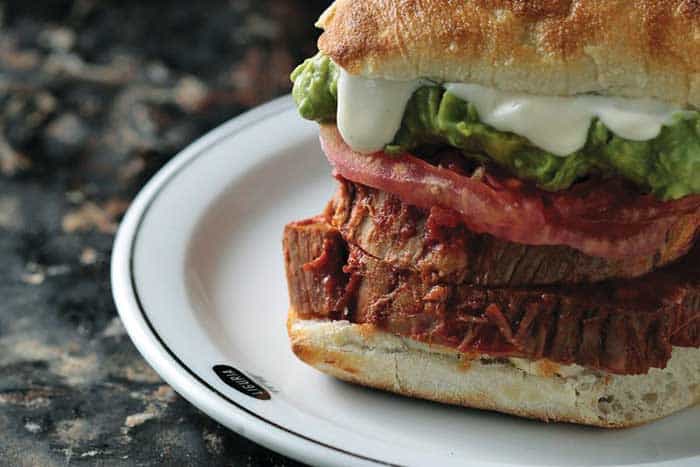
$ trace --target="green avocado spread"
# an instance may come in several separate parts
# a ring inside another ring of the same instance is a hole
[[[679,112],[672,124],[663,127],[661,133],[654,139],[646,141],[633,141],[620,138],[607,129],[599,120],[594,119],[590,127],[587,142],[582,149],[565,157],[553,155],[535,146],[525,138],[512,133],[499,131],[481,122],[476,107],[446,91],[442,86],[436,84],[421,87],[414,93],[407,105],[400,128],[391,144],[384,147],[387,154],[409,151],[424,145],[448,145],[459,149],[467,157],[488,158],[520,178],[533,181],[542,189],[553,191],[566,189],[577,180],[590,175],[619,176],[629,180],[663,200],[678,199],[690,194],[700,193],[700,114],[695,111]],[[319,53],[296,68],[291,76],[294,84],[292,93],[302,117],[320,122],[332,122],[336,118],[338,69],[330,59]]]

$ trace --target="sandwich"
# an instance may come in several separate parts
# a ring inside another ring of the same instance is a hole
[[[700,398],[700,247],[696,243],[700,210],[700,11],[693,1],[560,0],[531,2],[464,0],[337,0],[320,16],[319,52],[293,71],[293,96],[302,117],[319,122],[321,146],[337,180],[337,191],[318,216],[286,225],[282,240],[290,300],[287,325],[292,351],[305,363],[343,380],[408,396],[542,420],[610,427],[637,426],[694,405]]]

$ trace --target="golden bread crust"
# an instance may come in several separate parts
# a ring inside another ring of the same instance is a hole
[[[471,82],[507,90],[550,95],[570,95],[593,92],[633,97],[654,97],[684,106],[700,107],[700,5],[697,0],[552,0],[530,1],[506,0],[337,0],[320,18],[317,25],[325,30],[319,40],[319,49],[351,74],[400,80],[424,77],[453,82]]]
[[[516,358],[509,363],[485,362],[477,355],[467,355],[440,346],[431,346],[389,334],[367,325],[350,324],[346,321],[302,320],[292,308],[286,322],[292,350],[299,359],[325,373],[346,381],[407,396],[467,407],[496,411],[544,421],[568,422],[610,428],[624,428],[644,424],[700,402],[700,349],[674,348],[674,355],[665,370],[653,369],[646,375],[613,375],[602,372],[592,372],[576,365],[558,365],[548,361],[532,362]],[[665,391],[666,383],[672,383],[673,391]]]

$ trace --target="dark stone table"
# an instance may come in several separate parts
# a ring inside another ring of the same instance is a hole
[[[288,74],[296,63],[315,52],[314,20],[329,2],[304,0],[99,2],[95,0],[0,1],[0,433],[0,465],[236,465],[297,465],[292,461],[265,449],[225,429],[175,394],[141,358],[121,325],[112,300],[109,281],[109,262],[114,233],[124,212],[142,185],[170,158],[198,136],[243,111],[289,91]]]

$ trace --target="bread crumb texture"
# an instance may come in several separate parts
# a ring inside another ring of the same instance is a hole
[[[432,346],[379,331],[369,332],[362,326],[343,321],[299,320],[291,310],[288,321],[288,329],[293,351],[303,361],[328,374],[349,382],[377,388],[403,395],[463,406],[497,411],[545,421],[561,421],[613,428],[636,426],[665,416],[700,402],[700,349],[674,347],[672,357],[665,369],[652,368],[646,375],[616,375],[588,369],[575,365],[560,365],[547,360],[532,361],[516,358],[493,358],[477,355],[465,355],[450,349]]]
[[[653,97],[685,106],[699,107],[700,103],[700,5],[696,0],[553,0],[533,2],[505,0],[338,0],[321,16],[317,25],[325,30],[318,41],[319,49],[352,74],[401,80],[423,77],[444,81],[471,82],[506,90],[551,95],[569,95],[594,92],[633,97]]]

